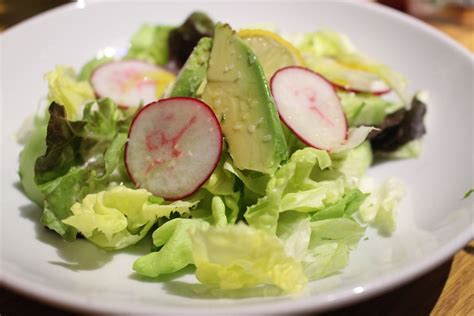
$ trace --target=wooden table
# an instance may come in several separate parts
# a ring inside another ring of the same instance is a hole
[[[474,240],[440,266],[427,274],[399,288],[377,297],[361,303],[323,314],[328,316],[345,315],[362,315],[366,316],[375,315],[393,316],[400,315],[426,315],[430,314],[442,316],[449,315],[474,315]],[[0,288],[0,315],[25,315],[34,313],[38,315],[73,315],[73,313],[49,306],[15,293],[5,288]],[[13,0],[0,0],[0,31],[33,15],[68,1],[64,0],[43,0],[39,1]],[[466,19],[467,23],[454,23],[445,18],[433,19],[426,21],[434,26],[452,36],[469,49],[474,52],[474,20]]]

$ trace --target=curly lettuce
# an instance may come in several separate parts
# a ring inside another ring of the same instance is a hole
[[[35,161],[35,182],[44,197],[44,211],[41,222],[68,240],[74,240],[77,230],[61,221],[71,215],[71,205],[82,200],[87,194],[99,192],[114,184],[125,183],[130,183],[123,161],[123,152],[127,137],[126,132],[131,120],[122,113],[112,101],[107,99],[85,105],[82,121],[71,121],[67,119],[66,109],[62,106],[53,102],[49,109],[50,116],[47,128],[46,143],[46,152]]]
[[[94,194],[89,194],[80,202],[76,202],[71,208],[72,215],[62,221],[63,223],[73,227],[93,243],[105,249],[120,249],[136,243],[142,239],[150,229],[159,217],[169,217],[172,212],[177,212],[181,215],[185,213],[189,214],[190,210],[196,203],[179,201],[168,204],[157,203],[157,200],[151,200],[152,194],[143,189],[131,189],[121,185],[111,189]]]

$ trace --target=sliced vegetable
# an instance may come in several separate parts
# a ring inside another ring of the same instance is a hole
[[[163,93],[166,88],[174,79],[174,75],[167,71],[155,65],[141,61],[133,60],[125,60],[123,61],[116,61],[103,64],[94,70],[91,79],[91,83],[97,96],[100,97],[109,97],[120,106],[125,107],[137,107],[143,104],[147,104],[158,99]]]
[[[210,108],[204,102],[191,98],[178,97],[160,100],[145,107],[136,115],[129,132],[129,139],[125,153],[126,166],[130,176],[138,187],[144,188],[156,195],[171,200],[177,200],[191,195],[205,183],[216,167],[220,158],[222,147],[222,134],[218,120]]]
[[[373,74],[370,77],[376,76],[380,79],[375,81],[376,83],[380,80],[397,94],[402,101],[403,105],[407,105],[407,101],[405,88],[406,82],[402,76],[387,66],[365,56],[357,51],[346,35],[337,32],[326,30],[323,30],[312,33],[307,33],[303,35],[290,38],[290,40],[302,53],[309,68],[319,73],[318,62],[323,58],[329,58],[335,61],[339,70],[335,71],[336,74],[341,74],[340,70],[349,69],[353,70],[352,75],[356,77],[350,81],[367,81],[367,73]],[[334,69],[323,69],[322,74],[330,76]],[[357,78],[357,74],[362,74],[361,79]],[[340,85],[344,86],[347,84],[343,83]],[[371,79],[367,82],[374,82]]]
[[[347,122],[338,97],[333,87],[325,79],[308,69],[300,67],[288,67],[280,70],[272,77],[271,84],[271,89],[277,105],[280,116],[285,123],[302,141],[311,146],[320,149],[331,150],[339,146],[345,142],[347,135]]]
[[[261,64],[267,79],[270,80],[274,73],[279,69],[290,66],[304,66],[305,64],[304,60],[299,51],[288,42],[275,33],[267,30],[257,29],[243,29],[238,32],[238,36],[250,47],[257,57]]]
[[[211,38],[204,37],[199,41],[178,75],[169,95],[171,97],[196,97],[200,86],[206,78],[212,42]]]
[[[287,147],[274,102],[271,96],[267,81],[259,62],[255,55],[251,50],[235,33],[229,25],[220,23],[216,26],[207,75],[207,83],[204,90],[203,98],[212,108],[219,119],[228,146],[228,150],[236,167],[241,170],[251,170],[269,174],[273,174],[283,160],[288,157]]]

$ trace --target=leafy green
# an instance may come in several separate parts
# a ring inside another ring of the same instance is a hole
[[[349,124],[351,127],[363,125],[379,125],[383,122],[386,115],[392,112],[400,107],[400,105],[386,100],[378,96],[360,93],[351,93],[339,91],[338,94]]]
[[[362,204],[359,209],[358,216],[361,221],[369,224],[378,229],[379,232],[384,235],[389,235],[395,230],[396,224],[396,209],[405,191],[401,181],[394,179],[389,179],[380,186],[375,188],[371,183],[367,184],[362,183],[362,191],[368,191],[371,193]]]
[[[302,264],[306,275],[310,279],[318,279],[336,273],[347,265],[349,260],[349,253],[357,244],[364,234],[365,229],[352,219],[352,214],[356,211],[366,196],[356,189],[346,193],[342,199],[320,211],[310,214],[291,211],[280,214],[277,231],[277,236],[283,243],[286,253]]]
[[[310,218],[310,214],[292,211],[282,213],[279,217],[277,229],[276,231],[276,235],[283,243],[286,254],[298,261],[302,261],[306,255],[310,240],[311,233]]]
[[[318,279],[336,273],[347,265],[349,261],[349,251],[357,246],[358,243],[363,236],[365,231],[363,227],[353,220],[346,218],[334,218],[311,222],[311,237],[308,248],[308,252],[302,262],[305,273],[309,279]]]
[[[410,109],[401,109],[387,116],[380,126],[378,131],[372,135],[371,140],[373,151],[389,153],[394,151],[411,141],[421,138],[426,132],[424,121],[424,117],[426,113],[426,105],[418,93],[415,96],[412,101]]]
[[[279,213],[286,210],[290,210],[311,211],[323,206],[326,203],[333,203],[339,199],[343,192],[343,183],[340,182],[336,183],[332,181],[316,182],[310,178],[311,173],[314,168],[325,169],[331,165],[331,160],[327,152],[311,148],[305,148],[294,153],[290,158],[288,162],[281,167],[269,181],[266,188],[266,195],[258,200],[256,204],[249,207],[244,216],[250,226],[275,235]]]
[[[468,196],[469,198],[471,194],[474,193],[474,189],[471,189],[467,191],[464,195],[464,199],[468,198]]]
[[[50,116],[47,128],[46,145],[46,153],[37,159],[35,165],[35,180],[37,184],[43,184],[67,173],[71,166],[78,164],[81,158],[79,153],[80,141],[79,131],[84,128],[85,122],[81,121],[68,121],[65,108],[54,102],[49,106],[49,114]]]
[[[45,154],[37,159],[35,165],[35,181],[44,196],[44,214],[41,222],[69,240],[74,239],[76,233],[74,229],[61,221],[72,214],[70,209],[73,204],[82,200],[87,194],[96,193],[103,190],[113,183],[130,183],[128,176],[124,170],[123,151],[128,136],[124,131],[130,119],[123,114],[112,101],[107,99],[87,104],[84,109],[83,120],[79,121],[67,121],[65,108],[53,102],[49,108],[50,118],[48,123],[46,141],[47,148]]]
[[[376,157],[379,157],[385,159],[401,159],[416,158],[420,156],[422,149],[422,139],[416,139],[408,142],[402,145],[395,150],[390,152],[380,151],[375,152]]]
[[[150,277],[156,277],[163,274],[173,273],[180,270],[190,264],[193,264],[192,244],[190,236],[190,232],[195,229],[205,229],[209,227],[208,222],[198,219],[190,219],[176,218],[167,222],[158,228],[153,234],[153,241],[154,245],[161,248],[159,251],[150,253],[137,259],[133,265],[133,269],[138,273]]]
[[[79,79],[77,78],[73,68],[62,66],[56,66],[54,70],[47,73],[45,77],[48,83],[49,92],[48,93],[48,98],[50,102],[54,102],[63,105],[66,109],[68,119],[77,119],[81,113],[81,109],[86,103],[96,99],[91,86],[88,81]]]
[[[174,27],[160,25],[156,26],[147,24],[144,24],[132,37],[130,42],[131,46],[126,56],[129,59],[138,59],[153,63],[160,65],[166,64],[169,58],[168,39],[170,32]]]
[[[71,208],[72,215],[62,221],[63,223],[73,227],[83,234],[87,239],[99,246],[106,249],[120,249],[136,243],[143,238],[159,217],[168,216],[173,212],[177,211],[181,213],[189,213],[190,208],[194,206],[194,203],[178,201],[167,205],[163,205],[155,203],[150,203],[149,200],[152,194],[143,189],[130,189],[120,185],[111,189],[94,194],[89,194],[80,202],[75,203]]]
[[[288,292],[296,292],[301,290],[307,282],[301,264],[286,254],[282,245],[278,238],[263,231],[242,224],[226,226],[222,228],[196,229],[191,234],[193,259],[197,269],[196,276],[201,282],[224,289],[235,289],[253,287],[269,284],[275,285]]]
[[[365,175],[373,160],[373,156],[370,144],[367,140],[365,142],[353,149],[340,153],[331,155],[333,163],[332,170],[326,170],[327,173],[333,173],[335,177],[336,177],[342,174],[349,178],[360,178]]]
[[[359,208],[369,194],[364,194],[358,189],[352,189],[344,194],[342,198],[336,202],[316,212],[311,215],[311,221],[316,221],[329,219],[340,218],[351,218],[354,213],[358,211]]]
[[[224,170],[225,170],[233,174],[242,181],[246,188],[260,196],[265,195],[265,189],[270,177],[269,175],[260,172],[247,170],[240,170],[235,167],[231,158],[229,157],[225,162],[223,166]]]
[[[183,24],[175,28],[170,32],[167,44],[170,52],[170,60],[176,63],[178,67],[182,67],[201,38],[206,37],[212,37],[214,32],[214,22],[204,12],[194,12],[189,16],[187,17]]]
[[[214,196],[219,196],[221,199],[225,207],[225,215],[228,223],[232,224],[236,222],[240,211],[239,203],[241,194],[236,188],[236,178],[234,174],[226,168],[226,161],[229,159],[227,154],[223,154],[217,167],[209,179],[202,188],[209,192],[208,199],[212,200]],[[207,208],[211,208],[210,204]]]

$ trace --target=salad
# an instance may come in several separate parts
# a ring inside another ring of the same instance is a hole
[[[204,13],[194,12],[179,26],[145,24],[132,36],[127,54],[120,56],[98,55],[76,72],[72,67],[58,66],[45,75],[48,85],[48,104],[35,115],[31,129],[23,133],[19,175],[25,194],[43,209],[41,223],[67,241],[83,238],[106,250],[115,251],[135,245],[150,234],[153,242],[150,252],[136,259],[132,268],[138,274],[152,278],[177,272],[193,264],[196,278],[220,297],[236,290],[271,287],[282,294],[301,292],[308,282],[338,273],[348,264],[351,251],[355,249],[369,227],[376,229],[383,235],[389,235],[395,230],[397,205],[403,196],[403,184],[393,178],[377,186],[365,174],[375,159],[396,159],[416,157],[420,154],[426,108],[423,92],[407,97],[404,78],[387,66],[367,57],[357,50],[345,35],[329,30],[284,35],[265,29],[234,29],[226,23],[215,23]]]

